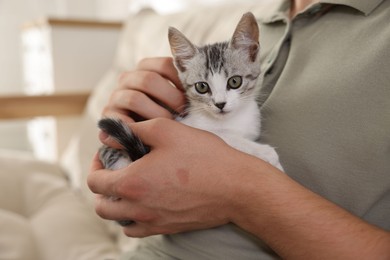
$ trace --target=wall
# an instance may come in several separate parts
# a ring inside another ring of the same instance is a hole
[[[227,4],[242,3],[246,2],[248,3],[252,2],[267,1],[273,1],[271,0],[134,0],[130,2],[129,8],[131,12],[136,12],[141,9],[145,7],[151,7],[158,12],[163,14],[181,11],[190,8],[194,6],[213,6]]]
[[[21,51],[20,31],[21,25],[28,21],[36,19],[45,16],[69,16],[89,18],[96,18],[98,15],[98,8],[99,4],[103,3],[103,0],[40,0],[0,0],[0,33],[1,37],[0,46],[0,95],[21,92],[23,89],[23,77]],[[121,3],[128,0],[115,0]]]
[[[0,46],[0,95],[15,93],[21,92],[23,87],[22,66],[20,33],[20,27],[22,23],[26,21],[41,15],[47,10],[51,9],[53,6],[52,4],[44,5],[43,1],[21,0],[0,0],[0,33],[1,37]],[[26,122],[22,120],[13,120],[4,122],[0,121],[0,146],[2,149],[31,150],[27,135]]]
[[[27,21],[44,16],[62,16],[88,18],[119,19],[125,18],[129,11],[129,7],[132,11],[136,11],[146,6],[151,6],[162,13],[172,12],[182,10],[193,5],[212,5],[239,2],[245,1],[250,2],[259,1],[261,0],[0,0],[0,33],[1,37],[0,46],[0,95],[5,94],[21,92],[23,89],[23,78],[20,36],[20,26]]]
[[[24,84],[23,79],[22,52],[21,35],[20,37],[21,26],[28,21],[34,20],[40,17],[47,16],[73,17],[86,18],[95,18],[99,17],[108,18],[123,18],[127,12],[123,5],[127,6],[129,0],[29,0],[0,0],[0,85],[0,95],[9,95],[23,92],[23,88]],[[27,132],[27,120],[8,120],[6,121],[0,121],[0,149],[11,149],[16,150],[31,151],[31,146]],[[115,6],[118,8],[103,8],[103,4],[107,5],[108,1],[111,1],[111,6]],[[120,9],[120,14],[117,13]]]

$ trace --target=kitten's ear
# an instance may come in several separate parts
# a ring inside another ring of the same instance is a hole
[[[258,25],[256,19],[252,13],[248,12],[243,15],[236,28],[230,43],[233,48],[238,49],[243,49],[248,52],[249,57],[252,62],[256,60],[259,50],[259,30]]]
[[[186,71],[186,63],[195,56],[197,50],[195,46],[178,30],[176,28],[170,27],[169,26],[168,37],[172,54],[174,58],[177,68],[182,72]]]

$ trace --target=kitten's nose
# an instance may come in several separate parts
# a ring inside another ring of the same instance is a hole
[[[221,102],[219,103],[215,103],[215,106],[222,110],[225,106],[226,104],[226,102]]]

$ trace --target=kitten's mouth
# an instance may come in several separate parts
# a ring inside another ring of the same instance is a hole
[[[217,115],[222,115],[222,116],[227,114],[230,112],[225,110],[221,110],[217,112]]]
[[[219,110],[221,109],[217,110],[214,109],[210,111],[209,109],[209,112],[210,114],[217,118],[220,118],[228,115],[228,113],[229,115],[231,111],[223,109],[224,110]]]

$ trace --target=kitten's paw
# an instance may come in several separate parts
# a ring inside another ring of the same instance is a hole
[[[256,149],[256,151],[253,155],[269,163],[274,166],[280,170],[284,172],[284,170],[281,164],[280,165],[279,157],[275,149],[272,147],[268,145],[264,144],[259,144],[259,149]]]
[[[279,161],[278,162],[274,164],[275,163],[271,163],[271,164],[283,172],[284,172],[284,170],[282,166]]]
[[[231,135],[226,135],[221,137],[231,146],[243,152],[247,153],[263,160],[267,162],[284,172],[282,165],[280,163],[278,154],[274,148],[267,144],[263,144],[243,138],[239,136]]]

